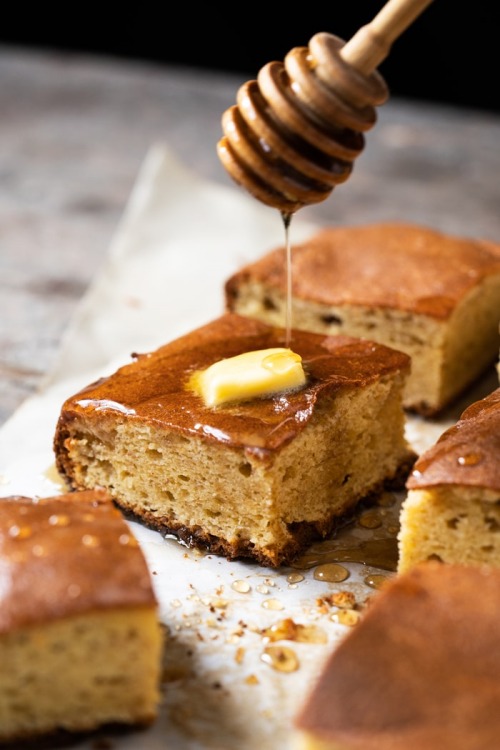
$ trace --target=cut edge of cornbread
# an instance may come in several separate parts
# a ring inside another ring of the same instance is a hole
[[[399,557],[398,572],[405,572],[418,563],[432,558],[447,563],[484,564],[500,566],[500,492],[486,488],[448,485],[409,490],[402,506],[400,518],[400,531],[398,537]]]
[[[158,603],[145,557],[122,514],[105,491],[97,489],[46,497],[5,496],[0,501],[0,746],[23,745],[42,747],[49,743],[70,742],[109,727],[126,730],[148,726],[157,718],[160,702],[162,657],[168,633],[159,620]]]
[[[101,412],[98,433],[88,429],[84,419],[76,415],[69,426],[62,426],[57,439],[57,467],[73,488],[106,487],[121,508],[165,533],[173,533],[184,542],[230,558],[247,557],[272,567],[288,563],[312,541],[330,535],[359,502],[389,486],[402,487],[416,457],[405,441],[401,394],[406,372],[400,371],[361,388],[342,389],[332,397],[324,397],[307,427],[273,456],[208,441],[124,417],[120,412]]]
[[[500,274],[491,274],[466,294],[448,318],[435,318],[429,315],[386,307],[372,307],[354,304],[328,305],[294,296],[292,300],[293,327],[326,335],[347,335],[375,341],[408,354],[412,361],[412,369],[405,387],[403,404],[405,409],[427,417],[436,416],[448,406],[492,364],[497,360],[500,340],[498,325],[498,301],[500,297]],[[235,280],[230,280],[226,289],[226,308],[239,314],[276,326],[283,325],[286,313],[286,296],[280,288],[265,284],[254,279],[245,279],[243,274],[235,292]]]

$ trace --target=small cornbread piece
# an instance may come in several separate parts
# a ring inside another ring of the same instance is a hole
[[[204,370],[195,373],[190,381],[192,388],[200,394],[208,406],[217,406],[233,401],[242,401],[281,392],[286,392],[304,385],[306,378],[299,355],[284,347],[246,352],[214,363]]]
[[[500,614],[500,570],[493,568],[427,562],[393,579],[376,593],[360,621],[344,638],[332,653],[295,720],[293,750],[483,750],[500,747],[500,632],[498,625]]]
[[[0,744],[79,735],[110,725],[148,726],[157,716],[163,636],[157,614],[157,605],[145,559],[127,524],[104,492],[87,491],[35,500],[17,496],[0,498]]]
[[[497,360],[500,343],[498,323],[500,316],[500,246],[491,242],[453,236],[422,226],[400,223],[381,223],[372,225],[325,228],[292,249],[293,287],[292,321],[294,327],[330,335],[342,334],[374,340],[407,353],[412,359],[412,371],[405,389],[404,408],[426,415],[436,414],[448,405],[489,366]],[[286,248],[278,248],[256,262],[244,267],[226,281],[226,309],[275,325],[283,325],[287,306]]]
[[[249,557],[271,567],[287,563],[314,539],[327,535],[360,500],[407,476],[415,457],[405,441],[402,391],[409,367],[408,356],[374,343],[341,337],[327,337],[305,332],[293,332],[291,349],[301,357],[307,380],[303,387],[209,408],[191,386],[192,375],[219,361],[249,352],[284,346],[285,331],[229,313],[131,363],[68,399],[62,407],[54,439],[57,468],[71,487],[107,487],[119,505],[155,528],[176,535],[185,542],[229,557]]]
[[[419,457],[407,482],[407,496],[403,502],[400,519],[398,571],[404,571],[427,558],[438,558],[444,562],[488,563],[500,566],[500,389],[496,389],[492,394],[468,407],[455,425],[443,433],[435,445]]]

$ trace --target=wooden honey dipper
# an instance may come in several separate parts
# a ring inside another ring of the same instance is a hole
[[[257,78],[242,85],[238,91],[236,104],[225,111],[222,117],[223,136],[217,146],[219,158],[233,180],[262,202],[276,208],[287,218],[303,206],[320,202],[328,197],[335,186],[346,181],[352,170],[354,161],[364,148],[364,135],[376,122],[376,107],[388,99],[388,87],[376,68],[388,55],[393,43],[433,0],[389,0],[372,21],[359,29],[347,43],[332,34],[321,32],[311,37],[308,47],[295,47],[286,56],[284,62],[270,62],[259,71]]]

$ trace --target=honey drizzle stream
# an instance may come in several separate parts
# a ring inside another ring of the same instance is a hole
[[[292,314],[292,257],[290,237],[290,227],[292,215],[291,213],[281,212],[283,222],[285,231],[286,263],[286,303],[285,322],[286,336],[285,345],[287,348],[291,348]]]

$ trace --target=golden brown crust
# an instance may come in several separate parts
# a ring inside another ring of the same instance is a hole
[[[108,495],[101,491],[84,491],[38,499],[15,496],[0,498],[0,633],[86,612],[125,607],[157,606],[145,559],[133,535],[119,510],[113,505]]]
[[[319,396],[330,395],[347,388],[358,389],[396,372],[409,372],[410,359],[407,355],[376,343],[340,336],[331,337],[302,331],[294,331],[291,346],[302,357],[308,380],[306,387],[290,393],[217,408],[207,408],[201,398],[186,386],[194,371],[205,368],[217,360],[247,351],[283,345],[286,332],[235,314],[226,314],[199,329],[162,347],[153,353],[141,355],[109,377],[94,383],[66,401],[62,408],[54,440],[58,469],[66,474],[64,451],[68,423],[83,416],[90,428],[94,425],[98,435],[99,424],[106,413],[123,414],[125,419],[138,419],[143,423],[153,423],[185,435],[224,444],[229,448],[242,449],[263,460],[272,452],[279,450],[293,439],[311,421]]]
[[[331,655],[317,684],[298,715],[295,724],[298,731],[349,750],[440,750],[451,747],[458,749],[497,747],[500,734],[500,716],[496,708],[500,699],[498,618],[500,597],[500,571],[491,567],[448,565],[429,561],[395,578],[374,597],[363,618]]]
[[[462,414],[458,422],[443,433],[436,443],[418,459],[407,482],[407,489],[419,489],[436,486],[448,485],[471,486],[500,491],[500,388],[468,407]]]
[[[379,308],[389,308],[446,320],[462,298],[488,275],[500,273],[500,246],[486,240],[458,237],[417,225],[394,222],[387,222],[362,226],[329,227],[321,230],[307,241],[293,247],[293,293],[296,298],[327,305],[356,305]],[[227,309],[232,310],[240,287],[250,281],[258,281],[285,294],[286,286],[285,248],[277,248],[256,262],[241,269],[228,280],[225,288]]]

